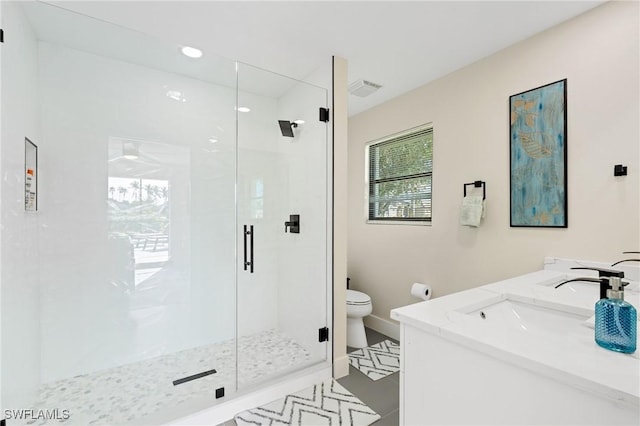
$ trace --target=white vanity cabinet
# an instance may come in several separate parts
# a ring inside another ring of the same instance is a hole
[[[400,421],[400,425],[519,425],[557,425],[564,424],[597,425],[640,425],[639,408],[637,404],[619,401],[583,390],[571,382],[571,377],[550,377],[517,364],[500,359],[496,354],[490,355],[409,325],[401,324]]]
[[[622,354],[599,348],[593,340],[593,330],[580,323],[592,313],[591,294],[576,297],[568,292],[557,292],[548,284],[568,278],[565,273],[554,271],[540,271],[527,275],[393,310],[391,316],[401,323],[400,420],[401,425],[553,425],[567,424],[594,425],[640,425],[640,359],[638,354]],[[505,302],[535,309],[558,308],[548,318],[555,319],[554,314],[566,315],[564,329],[554,334],[552,321],[536,330],[537,317],[521,318],[523,323],[503,324],[512,321],[507,318],[492,323],[476,316],[483,307]]]

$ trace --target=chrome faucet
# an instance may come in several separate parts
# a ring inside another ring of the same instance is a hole
[[[612,264],[611,266],[615,266],[621,263],[626,262],[640,262],[640,259],[623,259]],[[626,251],[622,253],[625,254],[640,254],[640,252],[634,251]]]

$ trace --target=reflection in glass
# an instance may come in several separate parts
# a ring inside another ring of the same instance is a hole
[[[171,163],[189,169],[189,152],[187,148],[142,141],[130,141],[111,138],[109,142],[109,161],[107,197],[108,234],[113,256],[112,261],[113,269],[116,273],[112,280],[113,284],[128,291],[132,291],[141,284],[160,272],[170,259],[171,245],[170,241],[171,219],[170,181]]]

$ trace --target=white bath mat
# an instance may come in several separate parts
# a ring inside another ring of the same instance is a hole
[[[345,426],[367,426],[381,417],[332,378],[323,382],[260,407],[242,412],[233,417],[238,426],[247,425],[289,425],[312,426],[320,425]]]
[[[399,345],[389,340],[386,340],[377,344],[361,349],[355,351],[348,354],[350,365],[356,368],[371,379],[375,381],[385,377],[400,370],[400,358],[399,360],[400,349]]]

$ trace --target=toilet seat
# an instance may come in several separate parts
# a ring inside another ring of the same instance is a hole
[[[366,305],[371,304],[371,297],[366,294],[358,291],[347,289],[346,297],[347,305]]]
[[[364,293],[358,291],[352,290],[347,289],[346,303],[347,317],[356,318],[361,318],[371,314],[372,310],[372,304],[370,296]]]

